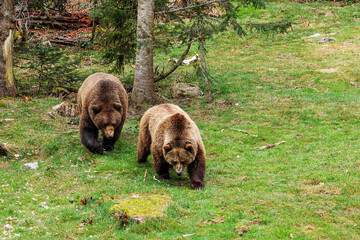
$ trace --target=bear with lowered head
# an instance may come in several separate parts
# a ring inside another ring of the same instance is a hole
[[[122,84],[115,76],[104,73],[96,73],[89,76],[83,83],[78,92],[78,101],[80,112],[79,129],[81,142],[87,149],[94,153],[102,154],[113,150],[115,142],[119,139],[126,117],[128,104],[127,94]],[[102,144],[99,144],[98,137],[99,129],[102,136]]]
[[[186,166],[191,183],[191,187],[196,190],[200,190],[204,187],[205,163],[205,150],[198,127],[190,118],[187,113],[177,106],[172,104],[162,104],[153,107],[146,111],[141,120],[140,125],[140,131],[138,141],[138,162],[142,163],[146,162],[150,152],[153,156],[153,165],[160,179],[170,179],[169,168],[175,168],[177,175],[181,176]]]

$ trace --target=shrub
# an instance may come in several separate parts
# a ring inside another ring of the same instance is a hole
[[[68,88],[72,88],[75,82],[79,80],[80,76],[77,70],[80,60],[76,58],[72,59],[67,55],[67,51],[62,49],[59,47],[55,47],[39,43],[30,43],[19,48],[19,54],[16,54],[18,65],[21,71],[21,79],[17,79],[18,88],[19,94],[35,95],[44,94],[46,95],[51,93],[56,87]]]

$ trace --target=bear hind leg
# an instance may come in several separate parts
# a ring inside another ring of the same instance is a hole
[[[149,132],[147,128],[145,131],[140,131],[140,133],[138,141],[138,163],[143,163],[147,162],[147,158],[150,154],[151,153],[150,149],[151,141],[151,137]]]

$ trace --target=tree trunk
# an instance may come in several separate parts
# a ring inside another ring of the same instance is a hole
[[[136,105],[140,105],[144,103],[148,103],[153,104],[156,98],[154,89],[153,70],[153,40],[154,18],[154,0],[139,0],[138,3],[137,33],[137,39],[138,45],[136,53],[135,72],[133,89],[131,97],[131,101]]]
[[[15,91],[16,87],[15,84],[15,80],[13,72],[13,48],[15,28],[15,4],[14,0],[1,0],[0,3],[0,98],[8,96],[15,96]]]
[[[206,63],[204,55],[203,43],[203,39],[199,39],[200,48],[201,52],[202,63],[204,79],[205,79],[207,95],[208,101],[209,103],[213,101],[211,92],[210,85],[208,77],[207,66],[206,68]]]

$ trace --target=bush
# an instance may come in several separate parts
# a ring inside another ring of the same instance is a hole
[[[67,51],[60,48],[38,43],[30,43],[19,48],[19,54],[16,54],[18,66],[20,67],[21,73],[21,79],[17,79],[18,88],[19,94],[34,95],[44,94],[46,95],[50,94],[56,87],[68,88],[72,88],[76,81],[80,80],[80,76],[77,70],[77,66],[80,64],[80,59],[72,59],[67,55]]]

